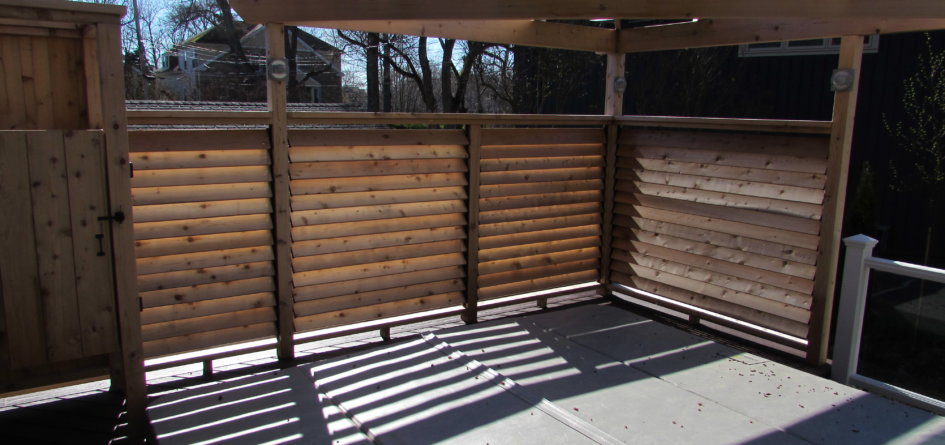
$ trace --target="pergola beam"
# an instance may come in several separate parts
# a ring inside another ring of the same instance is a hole
[[[616,44],[616,31],[611,29],[529,20],[463,21],[403,20],[354,20],[332,21],[305,21],[287,20],[286,25],[307,26],[324,28],[445,38],[495,43],[511,44],[606,53],[614,51]]]
[[[341,2],[334,0],[231,0],[231,4],[245,20],[256,23],[296,21],[337,20],[486,20],[509,19],[586,19],[606,17],[635,18],[771,18],[775,17],[813,19],[871,18],[945,18],[945,2],[938,0],[771,0],[764,1],[752,0],[484,0],[457,2],[438,0],[348,0]]]
[[[698,21],[619,30],[618,51],[628,53],[766,42],[770,42],[835,37],[845,35],[858,35],[881,34],[940,29],[945,29],[945,19],[938,19],[826,20],[780,19],[766,21],[746,19],[709,19]]]

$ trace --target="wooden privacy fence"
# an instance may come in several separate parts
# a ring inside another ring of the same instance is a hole
[[[734,131],[715,132],[668,129],[630,129],[619,136],[616,177],[613,282],[640,289],[683,303],[802,339],[808,337],[825,192],[828,145],[828,137],[792,134],[763,134]]]
[[[800,350],[810,331],[825,192],[828,143],[823,124],[793,128],[778,125],[749,127],[736,120],[712,124],[710,131],[690,122],[644,120],[632,126],[582,128],[483,128],[481,120],[459,129],[290,129],[286,157],[289,196],[276,197],[270,133],[264,130],[140,130],[131,132],[135,236],[145,357],[153,357],[277,336],[282,328],[291,334],[341,327],[437,309],[475,321],[478,303],[597,281],[637,288],[695,308],[694,318],[707,311],[785,334],[773,337]],[[273,235],[279,216],[273,210],[280,199],[289,203],[288,222],[291,239],[283,261]],[[287,296],[280,307],[279,261],[290,263]],[[608,146],[614,165],[606,166]],[[524,298],[544,299],[539,293]]]

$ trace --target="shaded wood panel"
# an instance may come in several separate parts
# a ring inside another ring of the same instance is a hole
[[[227,150],[267,150],[270,144],[269,138],[265,130],[243,130],[237,129],[215,130],[133,130],[128,132],[130,152],[153,152],[168,151],[172,152],[214,150],[222,149]]]
[[[453,186],[449,187],[439,187],[398,190],[303,195],[291,196],[291,206],[294,211],[343,208],[348,207],[355,207],[371,205],[417,203],[421,202],[455,200],[463,200],[467,198],[467,194],[465,188],[461,186]]]
[[[624,129],[619,138],[612,261],[617,282],[630,286],[640,284],[664,297],[796,336],[806,335],[812,303],[825,193],[827,137],[796,134],[762,134],[726,131]]]
[[[264,322],[247,325],[243,325],[211,331],[179,336],[144,342],[143,351],[145,357],[157,357],[189,351],[223,346],[231,344],[251,341],[274,336],[276,331],[275,322]]]
[[[309,316],[296,318],[295,325],[301,331],[318,329],[382,319],[391,317],[441,308],[460,305],[464,300],[463,292],[451,292],[444,294],[427,296],[402,300],[383,304],[362,306],[344,310],[321,313]]]
[[[451,266],[432,269],[380,276],[367,280],[358,279],[306,286],[296,286],[295,291],[296,302],[323,298],[328,298],[342,295],[357,294],[375,291],[456,279],[465,277],[464,267],[459,266]]]
[[[463,291],[465,287],[461,278],[403,286],[354,294],[316,299],[295,303],[296,317],[303,317],[316,314],[352,309],[366,306],[383,305],[388,303],[434,295]]]

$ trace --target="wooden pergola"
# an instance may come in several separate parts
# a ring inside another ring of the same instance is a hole
[[[107,327],[113,337],[85,356],[70,354],[66,363],[50,355],[53,340],[3,338],[0,374],[8,391],[61,383],[63,371],[74,378],[109,372],[127,391],[130,423],[144,430],[147,404],[144,359],[265,338],[275,341],[254,349],[277,348],[281,359],[292,360],[300,332],[376,320],[360,330],[389,330],[388,317],[432,309],[473,322],[480,302],[595,280],[593,291],[608,294],[640,286],[695,308],[689,318],[731,325],[733,319],[763,326],[752,335],[799,347],[811,363],[826,363],[858,83],[836,93],[832,120],[826,122],[643,116],[625,116],[616,79],[624,77],[627,53],[842,36],[838,69],[859,72],[864,35],[945,29],[945,4],[940,0],[619,1],[513,0],[446,2],[435,0],[230,0],[245,21],[267,24],[269,42],[283,42],[284,25],[294,25],[416,35],[596,52],[608,56],[603,116],[288,112],[284,81],[268,80],[268,112],[125,112],[121,106],[120,8],[50,0],[0,0],[0,38],[72,39],[83,69],[86,105],[46,120],[33,119],[48,103],[32,108],[28,99],[0,115],[3,130],[48,130],[70,150],[73,130],[92,130],[82,147],[104,146],[110,231],[104,246],[112,266],[115,301],[103,312],[114,315]],[[35,289],[3,274],[4,330],[27,324],[41,332],[60,321],[48,314],[11,323]],[[668,183],[638,188],[639,174],[691,174],[760,191],[732,197],[731,191]],[[299,130],[293,124],[460,124],[463,130]],[[685,19],[679,23],[631,29],[605,29],[545,21],[596,18],[629,19]],[[128,130],[128,124],[265,125],[267,130],[206,131]],[[25,90],[26,74],[5,63],[5,92]],[[11,223],[0,226],[0,235],[47,236],[38,225],[33,232]],[[12,187],[0,180],[0,203],[23,198],[8,190],[24,191],[4,172]],[[44,274],[7,261],[2,273]],[[10,134],[9,139],[30,148],[36,134]],[[283,45],[270,45],[270,59],[285,58]],[[0,165],[31,161],[25,158],[0,157]],[[139,172],[129,183],[129,159]],[[120,224],[116,211],[135,224]],[[15,381],[35,370],[28,383]],[[408,249],[425,258],[403,257]],[[344,167],[347,176],[329,170]]]

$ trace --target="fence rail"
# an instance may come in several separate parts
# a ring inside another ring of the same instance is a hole
[[[945,270],[874,257],[872,251],[879,241],[864,235],[857,235],[843,239],[847,249],[844,261],[832,370],[832,378],[840,383],[852,384],[945,416],[945,401],[937,400],[857,373],[858,362],[870,271],[875,270],[926,280],[945,283]]]

